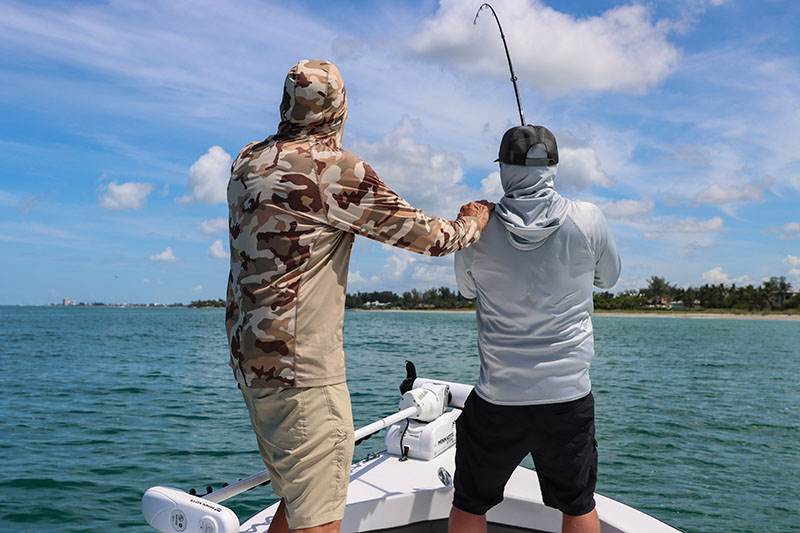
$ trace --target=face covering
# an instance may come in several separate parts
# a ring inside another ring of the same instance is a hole
[[[500,163],[501,182],[506,195],[497,203],[495,211],[505,227],[508,240],[515,247],[522,250],[530,250],[540,247],[561,225],[566,215],[567,202],[554,190],[554,182],[557,172],[557,166],[523,166]]]

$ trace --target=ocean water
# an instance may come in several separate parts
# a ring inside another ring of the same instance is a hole
[[[34,307],[0,307],[0,428],[0,531],[38,532],[151,531],[141,516],[140,497],[149,486],[163,484],[203,492],[208,484],[216,488],[262,469],[242,399],[229,369],[222,310]],[[597,354],[592,367],[600,458],[598,492],[640,509],[686,532],[800,532],[800,322],[652,317],[599,317],[594,317]],[[474,383],[478,369],[475,319],[473,314],[436,313],[347,312],[345,324],[345,346],[356,427],[395,411],[406,359],[414,361],[420,375]],[[226,502],[243,519],[275,498],[268,488],[259,488]],[[356,460],[382,448],[382,434],[356,447]]]

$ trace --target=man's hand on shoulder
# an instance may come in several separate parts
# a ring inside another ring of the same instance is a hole
[[[474,201],[463,205],[460,209],[458,218],[469,216],[476,217],[479,221],[481,231],[483,230],[488,222],[490,214],[495,207],[494,203],[484,200],[479,201]]]

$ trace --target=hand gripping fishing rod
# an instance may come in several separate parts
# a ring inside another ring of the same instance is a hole
[[[500,32],[511,75],[511,82],[513,83],[515,95],[520,117],[522,127],[526,125],[524,117],[517,84],[517,78],[515,75],[505,37],[498,17],[492,6],[488,3],[483,3],[476,13],[473,23],[475,25],[480,14],[484,7],[488,7],[492,13],[497,23],[498,28]]]

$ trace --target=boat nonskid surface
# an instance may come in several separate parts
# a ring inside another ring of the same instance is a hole
[[[374,532],[399,528],[405,531],[433,531],[441,528],[432,528],[430,524],[447,520],[452,502],[453,488],[442,483],[438,470],[443,469],[452,475],[455,471],[455,447],[428,461],[410,459],[403,461],[398,457],[384,452],[355,463],[352,468],[346,508],[341,532]],[[557,532],[561,531],[561,512],[544,505],[536,472],[520,465],[514,472],[506,487],[503,501],[487,513],[487,520],[490,524],[489,530]],[[640,511],[609,498],[595,494],[602,533],[677,533],[676,529]],[[266,533],[277,506],[277,502],[241,524],[240,533]]]

